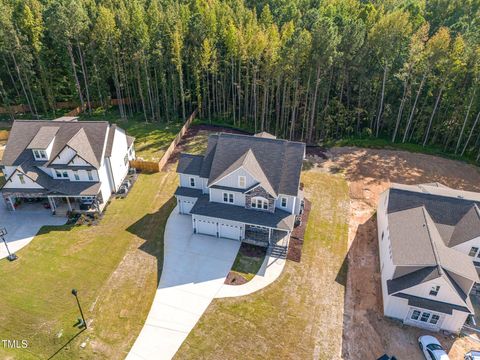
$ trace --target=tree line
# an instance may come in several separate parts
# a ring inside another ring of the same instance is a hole
[[[29,105],[33,118],[54,110],[56,101],[75,100],[89,112],[96,107],[106,107],[110,98],[128,99],[119,106],[120,118],[126,119],[140,112],[147,122],[166,122],[185,117],[197,107],[202,118],[227,120],[235,125],[273,133],[281,137],[314,143],[354,136],[388,137],[392,142],[407,142],[441,147],[446,151],[480,160],[480,0],[389,0],[385,1],[327,0],[0,0],[0,100],[3,107],[23,103]]]

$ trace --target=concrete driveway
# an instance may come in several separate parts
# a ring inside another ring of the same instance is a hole
[[[16,252],[28,244],[38,232],[43,225],[64,225],[67,219],[64,217],[60,217],[52,216],[50,210],[45,209],[40,206],[36,207],[32,206],[27,209],[29,210],[19,210],[15,212],[8,211],[2,197],[0,197],[0,227],[4,227],[7,229],[8,233],[5,238],[11,252]],[[5,258],[8,254],[6,249],[2,241],[0,241],[0,259]]]
[[[165,249],[163,270],[158,289],[144,327],[127,357],[128,360],[163,359],[171,359],[221,288],[240,247],[239,241],[192,234],[191,216],[179,215],[176,207],[168,219],[165,231]]]

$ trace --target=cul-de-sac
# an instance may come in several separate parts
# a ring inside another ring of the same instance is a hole
[[[168,360],[172,359],[253,360],[480,360],[480,0],[386,0],[251,1],[247,0],[0,0],[0,359],[11,360]]]

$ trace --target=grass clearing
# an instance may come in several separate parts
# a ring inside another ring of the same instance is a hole
[[[172,194],[177,185],[177,176],[173,173],[159,173],[151,175],[140,175],[131,192],[126,199],[115,199],[108,207],[104,217],[98,226],[76,226],[44,227],[29,245],[18,252],[19,259],[12,264],[5,260],[0,260],[0,288],[4,289],[0,294],[0,339],[26,339],[29,343],[29,348],[12,350],[0,347],[0,358],[45,359],[55,354],[55,359],[123,359],[141,330],[155,294],[163,263],[163,237],[166,221],[175,204]],[[82,332],[73,326],[79,316],[75,299],[70,292],[75,287],[90,327]],[[80,347],[82,343],[86,345],[84,349]]]
[[[344,261],[347,251],[349,201],[347,183],[342,177],[316,172],[305,172],[302,180],[305,184],[306,196],[313,202],[305,237],[301,263],[287,262],[282,274],[278,280],[263,290],[245,297],[214,300],[185,341],[176,356],[177,359],[274,359],[294,358],[299,359],[339,359],[341,355],[346,269]]]
[[[126,121],[121,120],[119,112],[112,109],[105,111],[101,109],[90,115],[84,112],[80,116],[80,120],[101,121],[108,121],[116,124],[125,130],[130,135],[136,137],[135,146],[137,157],[141,158],[146,161],[159,161],[168,147],[179,131],[183,124],[182,122],[178,121],[168,123],[162,122],[152,122],[146,123],[141,114],[137,114]]]
[[[240,247],[239,251],[232,267],[231,271],[243,277],[246,281],[250,281],[258,272],[265,258],[266,252],[266,248],[261,247],[243,243]]]

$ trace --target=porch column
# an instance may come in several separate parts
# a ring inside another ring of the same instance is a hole
[[[10,211],[16,211],[14,204],[14,203],[11,196],[9,196],[5,199],[7,200],[9,204],[8,203],[7,209],[8,207]]]
[[[55,211],[55,202],[53,198],[48,196],[47,198],[50,205],[51,211],[53,214]]]
[[[66,198],[68,207],[70,212],[72,211],[72,209],[68,195]]]
[[[268,236],[269,244],[271,243],[271,234],[272,230],[273,229],[269,228],[269,232]]]

